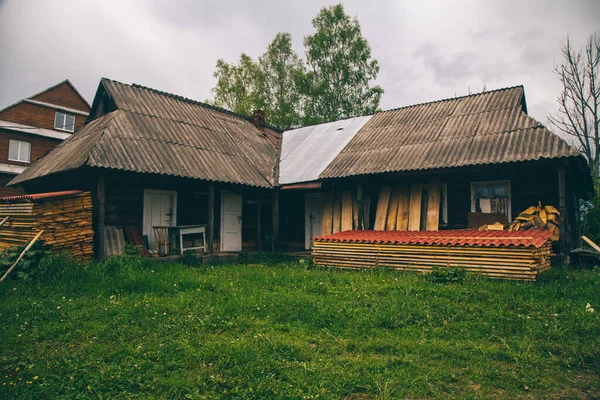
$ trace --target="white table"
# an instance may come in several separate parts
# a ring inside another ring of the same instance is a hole
[[[206,225],[185,225],[181,226],[177,226],[169,227],[169,233],[171,237],[172,246],[174,246],[176,242],[176,238],[179,237],[179,247],[180,255],[184,255],[183,254],[185,250],[193,250],[202,249],[203,255],[206,251]],[[183,248],[183,236],[186,235],[201,234],[202,234],[202,246],[195,246],[194,240],[192,238],[192,247]]]

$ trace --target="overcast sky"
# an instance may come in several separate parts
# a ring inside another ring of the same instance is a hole
[[[202,101],[210,97],[215,82],[212,74],[218,57],[233,63],[243,51],[255,58],[262,54],[277,32],[291,32],[297,52],[303,56],[302,37],[312,32],[311,20],[322,7],[335,3],[324,0],[124,0],[118,1],[66,0],[0,0],[0,109],[68,78],[91,104],[101,76],[128,83],[137,83]],[[343,0],[347,13],[358,18],[375,58],[381,63],[377,82],[385,91],[381,106],[386,109],[478,92],[485,86],[488,90],[524,84],[530,114],[545,124],[547,113],[553,111],[560,86],[551,69],[561,59],[559,45],[569,33],[578,45],[582,45],[589,34],[600,31],[600,0],[437,1]]]

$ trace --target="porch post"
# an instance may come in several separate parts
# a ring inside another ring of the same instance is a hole
[[[96,183],[95,198],[96,207],[95,211],[96,227],[96,236],[95,240],[96,256],[97,259],[101,259],[105,258],[105,180],[104,175],[98,171]]]
[[[209,182],[208,191],[208,221],[207,225],[208,249],[206,249],[208,254],[213,254],[214,232],[214,222],[215,200],[215,187],[214,182]]]
[[[261,217],[261,203],[260,188],[256,188],[256,202],[257,210],[256,215],[257,237],[256,241],[257,245],[257,251],[262,251],[262,240]]]
[[[560,235],[559,241],[560,245],[559,250],[559,254],[564,257],[568,256],[567,255],[567,230],[566,221],[567,217],[566,196],[566,173],[564,164],[561,164],[558,169],[558,184],[559,206],[560,215],[559,219]]]
[[[275,188],[273,191],[273,203],[272,207],[273,217],[273,224],[272,251],[274,252],[279,250],[279,188]]]
[[[360,180],[357,184],[357,194],[358,222],[358,226],[355,228],[358,230],[363,230],[364,228],[364,209],[363,190],[363,186],[361,181]]]

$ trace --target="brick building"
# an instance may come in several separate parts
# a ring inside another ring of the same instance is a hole
[[[32,163],[43,156],[82,127],[90,111],[90,106],[68,79],[0,110],[0,197],[13,195],[21,193],[20,189],[6,187],[6,183],[23,171]]]

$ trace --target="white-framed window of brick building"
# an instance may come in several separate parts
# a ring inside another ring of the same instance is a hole
[[[28,163],[30,162],[31,150],[31,145],[29,142],[17,140],[9,139],[9,152],[8,159],[11,161],[25,162]]]
[[[62,130],[70,132],[74,132],[75,122],[75,117],[74,115],[59,111],[57,111],[55,115],[55,121],[54,125],[55,129]]]

